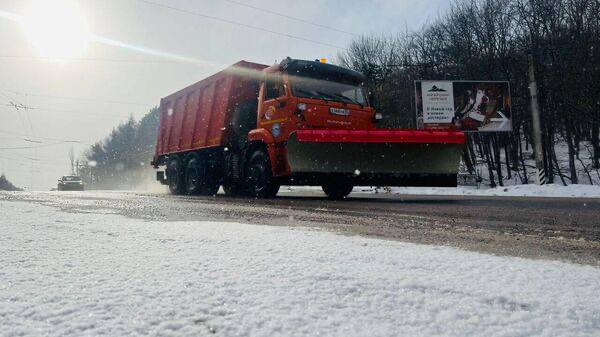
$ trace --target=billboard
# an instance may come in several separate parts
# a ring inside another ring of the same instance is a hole
[[[415,81],[417,124],[418,129],[443,130],[459,130],[467,132],[512,132],[510,87],[507,81]]]

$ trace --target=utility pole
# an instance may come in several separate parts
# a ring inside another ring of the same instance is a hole
[[[540,117],[540,112],[535,74],[534,60],[533,55],[529,54],[529,86],[531,97],[532,125],[535,157],[537,172],[537,181],[539,185],[546,185],[546,176],[545,174],[542,143],[542,135]]]
[[[72,145],[69,151],[69,156],[71,167],[71,175],[75,175],[75,167],[74,154],[74,150]]]

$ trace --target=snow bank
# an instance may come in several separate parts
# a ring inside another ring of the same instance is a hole
[[[120,336],[128,335],[195,336],[215,334],[221,336],[399,336],[598,336],[600,320],[600,269],[588,266],[485,255],[448,248],[336,235],[328,232],[213,222],[145,222],[115,215],[65,213],[45,206],[13,202],[0,202],[0,336],[35,335],[67,336],[96,335]]]
[[[405,195],[434,195],[457,196],[509,196],[532,197],[562,197],[593,198],[600,198],[600,186],[584,185],[572,185],[566,186],[554,184],[546,185],[542,186],[533,184],[527,185],[517,185],[493,188],[480,188],[468,186],[461,186],[454,188],[430,187],[393,187],[386,191],[382,188],[366,187],[354,187],[353,194],[366,193],[370,194],[375,193]],[[281,193],[292,192],[322,192],[321,187],[307,186],[294,186],[281,188]]]
[[[566,186],[553,184],[541,186],[539,185],[530,184],[528,185],[516,185],[503,187],[489,188],[485,188],[467,187],[463,186],[455,188],[391,188],[392,193],[399,194],[428,195],[455,195],[490,196],[513,196],[536,197],[567,197],[590,198],[600,198],[600,186],[584,185],[572,185]]]

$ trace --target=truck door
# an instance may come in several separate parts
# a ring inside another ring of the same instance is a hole
[[[262,93],[264,96],[258,123],[259,123],[259,127],[269,130],[275,138],[281,136],[282,124],[288,121],[286,117],[286,108],[288,101],[286,90],[282,76],[278,73],[274,74],[267,74],[264,84]]]

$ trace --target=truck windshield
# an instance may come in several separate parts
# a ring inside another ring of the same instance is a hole
[[[294,96],[304,98],[311,98],[348,103],[358,104],[362,106],[366,106],[366,101],[363,88],[360,84],[347,83],[301,76],[290,76],[291,85]]]

